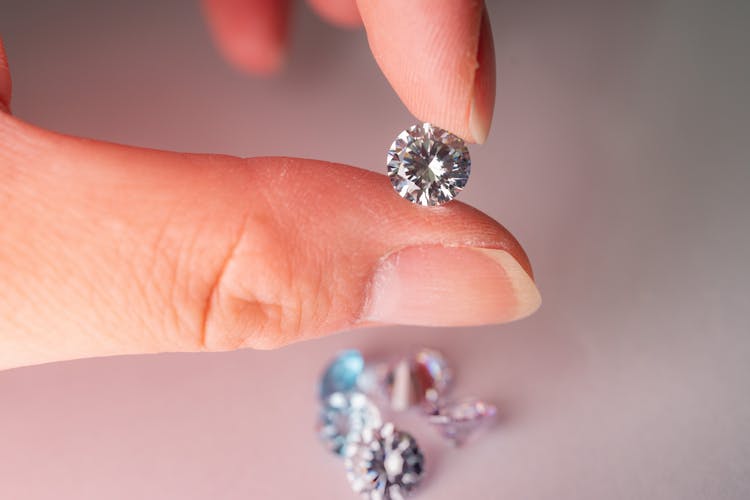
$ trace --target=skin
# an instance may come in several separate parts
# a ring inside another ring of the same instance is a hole
[[[532,283],[530,263],[517,241],[497,221],[457,201],[431,211],[402,201],[381,175],[350,166],[294,158],[250,158],[165,152],[101,142],[44,131],[10,114],[11,77],[0,40],[0,369],[83,357],[164,351],[216,351],[243,347],[272,348],[346,329],[401,321],[410,324],[462,325],[514,320],[538,308],[538,293]],[[394,89],[417,118],[431,121],[475,142],[485,139],[492,113],[495,75],[492,36],[482,2],[459,0],[409,0],[416,15],[392,16],[401,4],[398,0],[310,0],[322,17],[342,27],[365,26],[373,54]],[[276,0],[204,0],[204,9],[221,53],[237,68],[254,74],[275,74],[284,65],[289,2]],[[398,310],[387,304],[372,312],[373,303],[382,304],[395,285],[405,297],[411,282],[417,281],[424,255],[435,255],[432,265],[449,266],[460,261],[463,272],[450,285],[435,281],[419,293],[420,304],[430,307],[430,293],[443,296],[447,286],[498,298],[492,305],[479,300],[468,309],[452,308],[437,318],[414,308],[410,317],[398,317]],[[397,47],[405,45],[432,48],[412,74],[397,71],[405,62]],[[500,260],[485,258],[483,252],[462,253],[461,247],[500,249]],[[351,185],[366,193],[369,201],[365,206],[351,195]],[[404,280],[397,266],[408,264],[414,280]],[[436,50],[432,41],[437,36],[448,37]]]

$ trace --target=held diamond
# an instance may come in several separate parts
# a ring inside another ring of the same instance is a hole
[[[412,202],[426,206],[440,205],[453,199],[465,186],[469,177],[471,164],[469,152],[462,139],[440,128],[426,124],[415,125],[400,133],[389,149],[387,157],[388,175],[393,186],[400,196]]]

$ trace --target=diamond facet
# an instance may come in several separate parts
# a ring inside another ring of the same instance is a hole
[[[423,474],[424,460],[422,453],[413,437],[407,433],[396,430],[392,423],[387,423],[378,429],[365,431],[358,442],[351,442],[345,450],[347,476],[354,491],[371,500],[403,500],[419,482]]]
[[[362,433],[366,431],[379,428],[382,424],[380,413],[375,405],[363,394],[355,392],[349,393],[336,392],[330,395],[324,403],[320,416],[318,427],[318,436],[332,452],[342,455],[347,445],[351,442],[359,439]]]
[[[425,123],[410,127],[399,134],[388,151],[387,160],[388,175],[395,190],[404,198],[412,202],[427,206],[439,205],[453,199],[465,186],[469,177],[471,164],[469,152],[462,139],[440,128]]]
[[[476,398],[465,398],[454,402],[441,403],[434,408],[429,417],[430,423],[436,427],[441,434],[455,445],[459,446],[465,442],[469,436],[486,423],[496,414],[496,407]]]
[[[331,394],[339,392],[348,392],[356,389],[358,379],[365,367],[365,363],[362,354],[357,350],[352,349],[341,352],[327,367],[321,379],[320,390],[320,396],[321,400],[326,400]]]
[[[426,405],[432,407],[437,401],[439,396],[445,393],[452,380],[452,373],[445,359],[441,353],[432,349],[423,348],[409,356],[401,359],[391,365],[384,378],[385,389],[392,408],[397,411],[403,411],[414,405]]]

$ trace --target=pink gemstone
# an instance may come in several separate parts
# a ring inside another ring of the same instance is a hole
[[[496,407],[476,398],[466,398],[458,400],[439,404],[432,411],[429,417],[430,423],[437,428],[441,435],[457,446],[461,445],[476,431],[488,423],[496,413]]]
[[[452,382],[452,373],[443,355],[435,350],[423,348],[406,357],[400,359],[390,365],[383,378],[383,382],[392,410],[403,411],[415,406],[427,406],[431,408],[446,391]]]

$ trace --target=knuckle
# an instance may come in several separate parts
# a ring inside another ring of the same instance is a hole
[[[247,220],[239,236],[228,253],[223,266],[217,274],[205,301],[205,318],[201,338],[201,349],[213,351],[231,350],[243,347],[259,349],[274,349],[296,341],[317,331],[330,308],[330,294],[326,287],[320,268],[314,261],[314,252],[299,243],[293,230],[266,216],[254,216]]]

